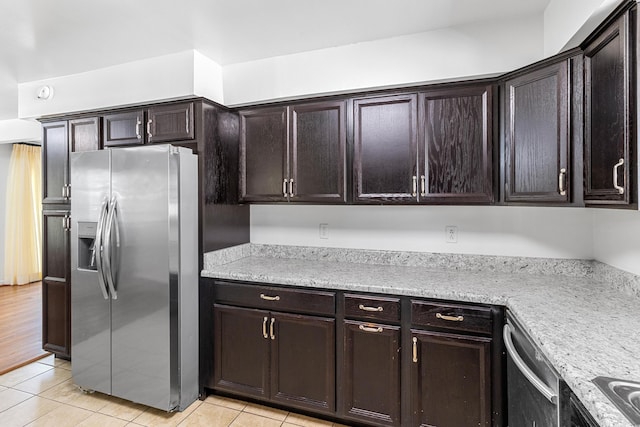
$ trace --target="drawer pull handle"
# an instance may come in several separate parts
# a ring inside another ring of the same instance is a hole
[[[275,318],[271,318],[270,327],[270,338],[271,340],[275,340],[274,328]]]
[[[264,300],[271,301],[279,301],[280,299],[280,297],[278,296],[269,296],[264,294],[260,294],[260,298]]]
[[[359,329],[363,331],[368,332],[379,333],[383,331],[383,328],[381,327],[370,327],[363,325],[359,325]]]
[[[268,338],[267,329],[267,325],[268,317],[264,317],[263,319],[262,330],[263,337],[266,339]]]
[[[416,363],[418,362],[417,349],[417,339],[418,338],[414,337],[412,339],[413,344],[412,345],[412,360],[415,364]]]
[[[366,306],[362,304],[359,304],[358,308],[361,310],[371,312],[381,312],[383,311],[383,307],[381,306],[376,307]]]
[[[436,313],[436,318],[448,321],[452,321],[461,322],[464,320],[464,317],[460,315],[458,316],[452,316],[444,315],[440,313]]]

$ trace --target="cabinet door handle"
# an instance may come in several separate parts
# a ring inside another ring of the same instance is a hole
[[[417,196],[417,177],[415,174],[412,178],[412,196]]]
[[[289,197],[294,197],[293,187],[294,181],[293,179],[289,179]]]
[[[137,116],[136,121],[136,135],[137,139],[141,139],[140,128],[140,126],[142,123],[139,116]]]
[[[270,327],[270,338],[271,340],[275,340],[274,328],[275,318],[271,318]]]
[[[426,179],[425,175],[421,175],[421,190],[420,194],[423,198],[424,197],[426,196]]]
[[[618,185],[618,168],[624,164],[624,160],[622,157],[616,165],[614,165],[613,172],[613,183],[614,189],[616,189],[617,190],[619,194],[624,194],[624,187],[625,183],[621,186]]]
[[[412,339],[412,360],[415,364],[416,363],[418,362],[417,347],[417,339],[418,338],[414,337]]]
[[[440,313],[436,313],[435,317],[439,319],[445,320],[448,321],[462,322],[464,319],[464,317],[460,315],[458,316],[452,316],[444,315]]]
[[[260,294],[260,298],[264,300],[271,301],[279,301],[280,299],[280,297],[278,295],[274,296],[269,296],[264,294]]]
[[[71,188],[70,184],[67,184],[66,187],[66,197],[68,201],[71,197]]]
[[[359,325],[359,329],[363,331],[368,332],[379,333],[383,331],[383,328],[381,327],[370,327],[363,325]]]
[[[266,340],[268,338],[267,329],[268,316],[263,318],[262,331],[263,336]]]
[[[151,129],[152,119],[149,119],[146,126],[147,130],[148,138],[151,138],[152,136]]]
[[[566,168],[561,168],[560,170],[558,184],[559,191],[560,195],[566,195],[565,183],[566,173]]]
[[[185,130],[188,135],[189,131],[189,117],[187,114],[185,122]]]
[[[67,198],[66,194],[66,190],[67,188],[66,184],[62,186],[62,190],[61,192],[62,194],[62,198],[65,199]]]
[[[366,306],[362,304],[359,304],[358,308],[361,310],[371,312],[381,312],[383,311],[383,307],[381,306],[376,307]]]
[[[283,195],[286,199],[288,193],[287,190],[287,181],[286,177],[283,181],[282,189]]]

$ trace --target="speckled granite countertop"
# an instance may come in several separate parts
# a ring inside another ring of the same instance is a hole
[[[640,381],[640,278],[597,262],[585,261],[463,255],[432,254],[258,245],[243,245],[237,247],[205,254],[205,265],[201,276],[278,284],[402,295],[504,305],[511,310],[524,325],[535,342],[602,427],[632,427],[631,423],[590,380],[598,375]]]

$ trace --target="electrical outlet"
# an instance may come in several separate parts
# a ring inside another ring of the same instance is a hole
[[[320,225],[319,223],[319,238],[322,239],[329,239],[329,225],[325,223],[321,223]]]
[[[445,229],[445,242],[448,243],[457,243],[458,237],[458,231],[457,226],[446,226]]]

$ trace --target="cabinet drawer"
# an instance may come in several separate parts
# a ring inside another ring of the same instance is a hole
[[[492,322],[491,309],[487,307],[437,303],[417,301],[412,301],[411,311],[412,313],[412,322],[413,326],[432,327],[488,334],[492,334]]]
[[[335,294],[331,292],[313,291],[309,290],[289,289],[283,287],[267,286],[255,284],[245,284],[216,281],[214,293],[216,303],[271,310],[324,315],[335,315]]]
[[[397,298],[390,298],[374,296],[369,296],[354,294],[344,294],[345,310],[345,317],[350,318],[392,322],[397,324],[400,320],[400,300]]]

